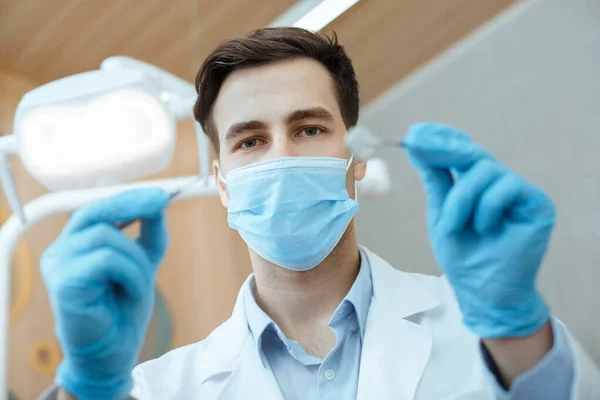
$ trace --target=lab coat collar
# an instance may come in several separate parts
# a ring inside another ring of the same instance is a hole
[[[245,309],[243,289],[245,286],[249,285],[253,275],[250,275],[243,284],[242,288],[239,292],[231,317],[225,322],[211,333],[209,337],[206,339],[207,343],[203,358],[207,364],[207,368],[202,370],[201,376],[199,377],[202,383],[207,381],[216,376],[231,373],[235,368],[239,362],[239,356],[244,349],[247,341],[252,340],[252,336],[248,326]]]
[[[371,274],[373,285],[373,297],[372,301],[378,300],[383,301],[387,304],[386,308],[397,318],[406,318],[425,311],[437,306],[440,303],[428,293],[423,284],[416,279],[409,273],[403,272],[394,268],[387,262],[366,248],[361,246],[362,253],[367,257],[371,270]]]
[[[365,248],[361,248],[370,263],[373,286],[373,295],[368,317],[362,353],[358,391],[358,399],[412,399],[429,359],[432,343],[432,334],[428,328],[405,319],[436,307],[440,303],[430,295],[422,284],[410,274],[396,270],[383,260]],[[234,383],[240,394],[249,393],[261,387],[261,399],[282,399],[271,369],[263,368],[247,321],[242,288],[238,296],[231,318],[209,336],[202,362],[206,363],[200,378],[203,383],[217,377],[226,386]],[[237,390],[230,388],[224,391],[230,393]],[[249,285],[248,279],[244,285]]]
[[[412,321],[416,315],[433,309],[439,305],[439,301],[432,297],[421,283],[410,274],[396,270],[372,252],[364,249],[370,263],[373,282],[373,296],[367,320],[367,325],[362,353],[357,398],[361,400],[372,399],[413,399],[422,376],[429,361],[433,340],[432,333],[429,328]]]
[[[216,386],[220,387],[216,392],[220,393],[217,399],[235,399],[240,398],[274,400],[284,400],[274,376],[270,368],[264,368],[247,320],[244,297],[244,286],[249,285],[252,275],[247,278],[238,295],[232,315],[225,323],[218,328],[206,339],[208,343],[200,364],[206,365],[206,369],[201,370],[199,378],[202,385]]]

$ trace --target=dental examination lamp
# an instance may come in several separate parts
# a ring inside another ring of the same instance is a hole
[[[107,186],[136,180],[162,171],[171,163],[175,147],[177,122],[192,117],[192,107],[197,94],[193,85],[152,65],[127,57],[110,57],[103,62],[100,69],[71,76],[48,83],[25,94],[17,107],[14,122],[14,134],[0,138],[0,172],[5,193],[14,212],[24,224],[27,216],[23,211],[14,180],[11,174],[7,155],[18,154],[28,172],[41,184],[52,191],[79,189]],[[209,175],[209,144],[199,125],[195,123],[197,135],[201,174]]]

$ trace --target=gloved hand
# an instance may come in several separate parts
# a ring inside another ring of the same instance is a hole
[[[57,240],[46,250],[41,261],[42,275],[48,291],[55,320],[56,333],[64,353],[64,358],[58,369],[56,378],[57,384],[80,400],[128,398],[132,384],[131,371],[136,362],[153,309],[155,275],[168,245],[168,236],[163,215],[163,211],[169,201],[167,194],[158,188],[129,191],[92,204],[76,211]],[[125,221],[142,218],[140,237],[136,240],[130,239],[113,225],[119,221]]]
[[[464,324],[482,338],[522,337],[536,332],[549,320],[549,309],[535,287],[536,276],[546,250],[555,220],[555,211],[552,201],[544,192],[528,183],[468,138],[466,134],[454,128],[436,124],[425,123],[412,126],[404,140],[404,146],[411,162],[418,170],[424,183],[428,202],[427,209],[430,240],[436,260],[452,286],[463,314]]]

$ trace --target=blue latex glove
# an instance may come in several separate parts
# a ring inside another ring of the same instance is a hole
[[[56,333],[65,356],[57,371],[56,383],[80,400],[111,399],[126,399],[132,386],[131,372],[140,352],[153,309],[155,276],[168,245],[168,236],[163,215],[163,211],[169,201],[167,194],[158,188],[129,191],[78,210],[72,217],[60,236],[45,252],[41,261],[42,274],[48,291],[55,320]],[[142,218],[140,237],[136,240],[131,239],[114,227],[115,222]]]
[[[465,325],[482,338],[523,337],[538,331],[549,320],[549,309],[535,287],[536,276],[546,250],[555,220],[555,211],[552,201],[544,192],[528,183],[471,140],[466,134],[454,128],[437,124],[424,123],[412,126],[403,143],[413,165],[417,168],[424,183],[428,202],[428,225],[431,245],[437,261],[453,288],[462,312]]]

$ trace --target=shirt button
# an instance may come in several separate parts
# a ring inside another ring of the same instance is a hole
[[[329,369],[327,369],[324,374],[325,379],[329,380],[330,381],[334,379],[335,377],[335,372],[333,370]]]
[[[355,332],[357,330],[358,326],[357,322],[355,318],[351,318],[348,324],[348,328],[351,332]]]

